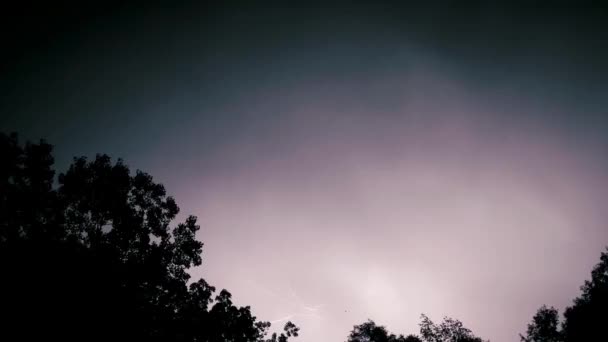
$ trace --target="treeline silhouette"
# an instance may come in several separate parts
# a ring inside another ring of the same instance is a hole
[[[376,322],[370,320],[354,327],[349,336],[347,342],[424,342],[484,342],[484,340],[473,335],[472,331],[464,326],[460,321],[446,316],[439,325],[422,313],[420,325],[420,336],[411,334],[407,336],[393,334],[388,332],[384,326],[376,325]]]
[[[521,342],[604,342],[608,341],[608,249],[601,253],[600,261],[592,270],[590,280],[585,281],[581,289],[581,295],[573,300],[573,304],[565,309],[564,316],[561,320],[557,309],[544,305],[536,312],[528,326],[525,335],[520,335]],[[349,336],[347,342],[482,342],[486,341],[476,336],[459,321],[446,316],[441,324],[434,323],[423,313],[420,325],[420,335],[410,335],[406,336],[389,333],[386,328],[370,320],[354,327]]]
[[[196,217],[190,215],[184,222],[172,225],[179,211],[176,201],[167,195],[163,186],[154,182],[151,176],[138,170],[133,175],[121,159],[113,163],[107,155],[97,155],[92,162],[83,157],[75,158],[67,171],[56,178],[53,168],[52,146],[45,142],[20,144],[16,134],[0,134],[0,340],[120,341],[286,342],[299,334],[299,328],[291,322],[286,323],[281,334],[269,334],[270,324],[253,316],[249,307],[239,307],[233,304],[230,293],[225,290],[218,291],[203,279],[191,281],[188,268],[202,264],[202,243],[194,237],[199,228]],[[521,342],[608,342],[608,251],[605,251],[581,289],[582,293],[565,311],[562,319],[555,308],[542,306],[532,319],[525,334],[520,336]],[[458,320],[446,317],[438,324],[422,314],[419,335],[396,335],[371,320],[355,326],[347,338],[347,342],[485,342]]]
[[[289,321],[285,326],[283,333],[268,335],[270,323],[256,320],[248,307],[235,307],[228,291],[222,290],[214,296],[215,288],[202,279],[191,282],[187,269],[201,264],[202,243],[196,240],[195,234],[199,229],[196,217],[190,215],[182,224],[170,225],[180,210],[174,199],[166,195],[164,187],[154,182],[151,176],[141,171],[131,174],[128,167],[120,160],[113,164],[107,155],[98,155],[92,162],[83,157],[75,159],[67,171],[58,176],[56,187],[51,145],[46,142],[19,144],[16,134],[0,134],[0,323],[0,341],[183,341],[286,342],[290,337],[298,335],[299,328]]]

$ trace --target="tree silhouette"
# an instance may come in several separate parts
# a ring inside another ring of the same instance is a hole
[[[411,335],[405,337],[402,335],[397,336],[393,334],[390,334],[384,326],[378,326],[373,320],[368,320],[367,322],[354,326],[348,338],[347,342],[422,342],[417,336]]]
[[[449,317],[445,317],[442,323],[438,324],[433,323],[426,315],[422,314],[422,320],[420,324],[420,333],[424,342],[484,342],[481,338],[477,337],[472,334],[471,330],[463,326],[462,322],[458,320]]]
[[[0,133],[0,270],[2,277],[0,292],[0,317],[4,317],[2,334],[17,336],[16,340],[43,339],[103,341],[111,340],[241,342],[282,341],[298,335],[298,328],[289,321],[280,335],[274,334],[265,341],[270,323],[257,321],[249,307],[235,307],[228,291],[224,290],[214,297],[215,288],[201,279],[190,283],[189,267],[200,265],[203,245],[195,236],[199,228],[196,217],[190,216],[175,226],[170,225],[180,211],[175,200],[167,195],[163,186],[154,182],[151,176],[140,171],[131,176],[129,168],[120,160],[113,164],[107,155],[98,155],[92,162],[83,157],[75,159],[67,171],[58,177],[58,188],[53,188],[54,176],[52,146],[43,141],[21,147],[15,134],[8,136]]]
[[[606,322],[608,322],[608,249],[601,254],[600,261],[593,269],[591,273],[591,280],[587,280],[581,288],[582,293],[579,297],[575,299],[573,305],[565,310],[564,315],[563,332],[565,341],[606,341],[608,338],[608,333],[606,330]]]
[[[537,312],[533,318],[532,322],[528,324],[526,336],[519,335],[522,342],[558,342],[563,340],[559,328],[559,320],[558,311],[552,307],[542,306]]]
[[[420,332],[421,337],[414,335],[409,335],[405,337],[402,335],[397,336],[389,333],[385,327],[377,325],[374,321],[370,320],[354,327],[349,336],[347,342],[485,342],[481,338],[474,336],[471,331],[467,328],[458,320],[447,317],[445,317],[442,323],[438,324],[433,323],[425,314],[421,315]]]
[[[414,335],[408,335],[408,336],[399,341],[400,342],[422,342],[422,341],[418,336]]]
[[[348,338],[348,342],[363,342],[367,341],[380,342],[389,342],[389,336],[388,332],[385,327],[381,326],[377,326],[373,321],[370,320],[366,322],[354,327],[350,334]]]
[[[600,261],[593,269],[591,273],[591,280],[587,280],[581,288],[582,294],[574,300],[573,305],[565,309],[562,326],[560,331],[558,312],[553,308],[541,307],[528,326],[527,337],[522,337],[522,341],[562,341],[567,342],[592,341],[606,341],[608,337],[605,326],[608,321],[608,249],[601,254]]]

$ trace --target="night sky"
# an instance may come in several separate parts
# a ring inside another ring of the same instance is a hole
[[[445,314],[459,319],[477,334],[494,342],[517,341],[540,304],[554,305],[561,310],[572,302],[608,240],[608,11],[598,5],[571,5],[531,2],[527,5],[498,5],[493,2],[432,2],[425,4],[342,2],[331,4],[249,2],[218,5],[74,7],[8,9],[2,13],[2,76],[0,80],[0,132],[18,131],[22,140],[43,138],[55,145],[56,169],[65,170],[73,156],[107,153],[151,174],[178,200],[182,216],[197,214],[202,227],[199,238],[205,243],[202,266],[191,273],[233,293],[236,304],[250,305],[258,319],[278,322],[290,319],[301,327],[300,342],[344,341],[352,326],[369,318],[397,333],[416,333],[421,312],[439,321]]]

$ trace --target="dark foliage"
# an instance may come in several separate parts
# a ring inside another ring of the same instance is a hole
[[[422,342],[422,341],[418,336],[414,335],[408,335],[408,336],[398,341],[401,342]]]
[[[422,316],[422,321],[420,324],[420,331],[423,341],[428,342],[484,342],[481,338],[477,337],[472,334],[471,330],[463,326],[462,322],[452,318],[445,317],[442,323],[438,324],[433,323],[424,313]]]
[[[434,324],[426,315],[422,315],[422,320],[420,324],[420,337],[413,335],[409,335],[405,337],[402,335],[397,336],[388,332],[384,326],[379,326],[370,320],[362,324],[355,326],[348,337],[348,342],[485,342],[481,338],[474,336],[470,330],[464,326],[460,321],[446,317],[441,324]]]
[[[608,338],[608,334],[606,330],[606,325],[608,321],[608,249],[601,254],[600,261],[593,269],[591,273],[591,280],[586,281],[581,288],[582,294],[574,300],[574,304],[566,309],[564,315],[563,332],[565,341],[606,341]]]
[[[572,306],[566,308],[560,330],[558,312],[553,308],[541,307],[528,326],[527,337],[522,337],[522,341],[538,342],[551,341],[576,342],[583,341],[594,342],[606,341],[608,337],[606,330],[606,325],[608,321],[608,249],[601,254],[600,261],[593,269],[591,273],[591,280],[587,280],[581,288],[582,294],[575,299]]]
[[[559,317],[558,312],[555,308],[551,307],[542,306],[537,312],[533,318],[532,322],[528,326],[526,336],[521,336],[521,342],[558,342],[563,339],[559,330]]]
[[[422,342],[417,336],[411,335],[405,337],[402,335],[397,336],[393,334],[390,334],[384,326],[378,326],[374,321],[368,320],[368,321],[354,327],[348,338],[348,342]]]
[[[215,288],[201,279],[190,283],[189,267],[200,265],[203,244],[194,237],[199,228],[196,217],[190,216],[182,223],[171,225],[179,211],[176,201],[167,195],[163,186],[154,182],[151,176],[141,171],[131,174],[128,167],[120,160],[113,164],[107,155],[99,155],[92,161],[76,157],[69,169],[58,177],[58,186],[54,188],[52,146],[42,141],[36,144],[19,145],[16,135],[0,135],[0,270],[1,274],[0,309],[2,340],[115,341],[194,341],[223,342],[286,341],[290,337],[298,335],[298,328],[289,321],[283,333],[266,338],[270,323],[257,321],[248,307],[236,307],[231,300],[231,294],[224,289],[214,297]]]

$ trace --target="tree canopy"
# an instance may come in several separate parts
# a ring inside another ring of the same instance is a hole
[[[257,320],[248,307],[239,307],[233,304],[230,293],[224,289],[214,296],[215,288],[202,279],[191,281],[188,269],[202,264],[203,243],[195,239],[199,227],[196,216],[188,216],[183,223],[172,224],[180,209],[162,185],[154,182],[152,176],[139,170],[132,174],[122,159],[114,162],[106,155],[98,155],[91,162],[84,157],[75,158],[67,171],[56,178],[53,168],[52,146],[45,142],[20,144],[16,135],[0,134],[0,270],[2,274],[0,293],[0,311],[4,321],[2,334],[13,335],[19,340],[27,340],[37,337],[47,340],[97,340],[242,342],[285,341],[298,335],[299,328],[289,321],[281,334],[268,336],[270,323]]]
[[[558,311],[552,307],[542,306],[534,316],[532,321],[527,328],[526,336],[520,335],[522,342],[558,342],[563,339],[559,330],[559,318]]]
[[[445,317],[441,323],[437,324],[430,320],[427,316],[423,314],[421,323],[420,324],[420,334],[425,342],[485,342],[482,339],[473,335],[471,330],[465,327],[459,320],[448,317]]]
[[[421,315],[420,330],[420,336],[414,335],[397,335],[389,333],[385,327],[377,325],[375,322],[370,320],[354,327],[349,336],[347,342],[484,342],[481,338],[474,336],[471,331],[467,328],[460,321],[446,316],[441,323],[437,324],[424,315]]]
[[[526,336],[521,336],[522,342],[555,342],[604,341],[608,339],[608,335],[605,328],[608,321],[608,249],[601,253],[600,261],[592,270],[590,280],[585,281],[581,289],[581,295],[573,300],[573,304],[566,308],[560,326],[560,319],[558,311],[554,307],[549,308],[542,306],[537,312],[528,326]]]
[[[366,322],[361,324],[354,327],[350,334],[348,338],[348,342],[367,342],[371,341],[378,342],[395,342],[404,340],[402,335],[398,337],[393,334],[390,334],[384,326],[378,326],[373,320],[369,320]]]

